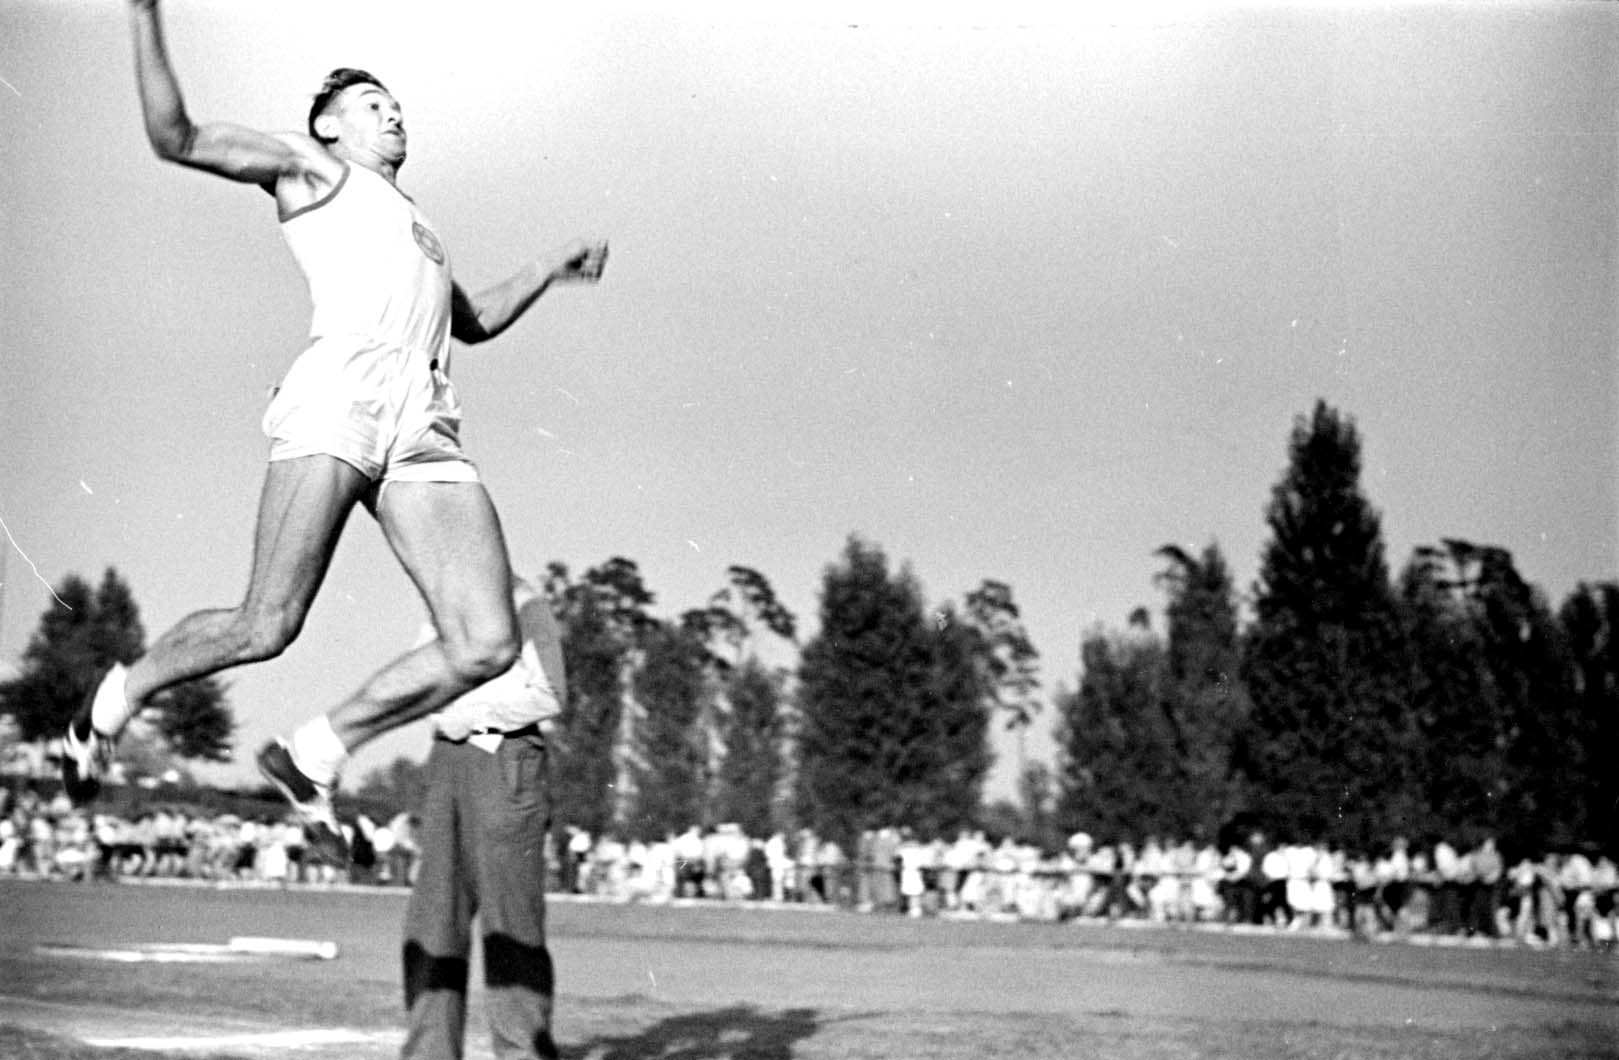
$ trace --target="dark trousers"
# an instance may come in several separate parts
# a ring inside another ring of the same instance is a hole
[[[1464,910],[1462,885],[1453,880],[1439,882],[1434,895],[1434,905],[1430,926],[1441,934],[1453,934],[1462,930]]]
[[[463,1054],[471,931],[475,915],[481,931],[487,1008],[494,1055],[500,1060],[554,1060],[559,1056],[551,1031],[555,971],[545,943],[544,842],[550,815],[547,750],[539,734],[504,738],[493,754],[467,742],[435,740],[427,762],[428,784],[418,841],[421,850],[417,878],[408,903],[403,957],[407,1030],[402,1060],[459,1060]]]
[[[1286,888],[1288,882],[1284,879],[1271,879],[1267,878],[1260,893],[1259,904],[1260,923],[1272,923],[1276,917],[1287,913]]]
[[[1503,899],[1502,886],[1499,881],[1486,883],[1482,882],[1471,885],[1467,905],[1468,929],[1470,933],[1486,937],[1493,937],[1497,936],[1496,911]]]

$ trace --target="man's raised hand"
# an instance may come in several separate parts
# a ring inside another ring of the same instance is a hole
[[[567,282],[585,282],[594,283],[600,279],[608,256],[608,243],[604,240],[595,242],[575,241],[563,249],[560,263],[554,275],[557,280]]]

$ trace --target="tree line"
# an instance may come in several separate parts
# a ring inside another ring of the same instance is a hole
[[[797,619],[778,599],[767,577],[751,567],[731,566],[726,583],[705,605],[665,621],[650,614],[653,598],[633,561],[618,557],[575,578],[560,563],[550,566],[544,587],[562,626],[570,695],[553,733],[553,800],[557,821],[591,832],[657,840],[696,824],[735,822],[752,836],[801,825],[847,842],[863,828],[900,821],[936,833],[978,821],[984,780],[992,763],[987,730],[997,712],[1024,724],[1033,713],[1036,657],[1007,585],[987,580],[957,608],[929,609],[910,569],[893,569],[880,547],[853,536],[824,575],[818,632],[800,644]]]
[[[1501,548],[1452,538],[1421,548],[1392,576],[1377,514],[1360,487],[1361,440],[1352,419],[1321,401],[1291,428],[1287,464],[1263,512],[1269,532],[1252,591],[1240,592],[1218,544],[1160,547],[1163,633],[1142,607],[1120,629],[1094,628],[1081,635],[1078,679],[1051,692],[1058,737],[1057,759],[1023,767],[1017,804],[984,805],[992,725],[1028,726],[1044,704],[1039,660],[1008,584],[987,579],[956,601],[930,605],[909,565],[894,565],[880,546],[853,535],[822,575],[816,632],[806,640],[763,572],[738,564],[704,605],[664,618],[635,561],[619,556],[577,574],[554,562],[539,579],[562,627],[570,694],[552,735],[554,812],[558,824],[646,839],[727,820],[756,835],[803,825],[843,842],[876,825],[908,825],[928,836],[981,826],[1050,844],[1079,829],[1123,839],[1153,834],[1213,838],[1236,827],[1369,848],[1399,834],[1467,840],[1488,833],[1521,847],[1619,841],[1619,641],[1614,634],[1619,584],[1581,584],[1555,610]],[[26,649],[20,675],[0,685],[0,710],[27,740],[56,736],[102,664],[138,655],[143,638],[132,594],[113,569],[97,588],[69,576]],[[172,756],[221,759],[228,751],[233,723],[222,685],[211,679],[175,689],[156,704],[153,743]],[[362,779],[356,788],[410,805],[420,797],[419,765],[403,759]]]
[[[1058,695],[1060,768],[1051,794],[1059,820],[1114,834],[1214,835],[1236,823],[1300,840],[1322,840],[1372,851],[1396,835],[1470,842],[1491,834],[1517,850],[1567,849],[1584,844],[1619,846],[1619,584],[1579,584],[1556,609],[1517,571],[1508,550],[1454,538],[1417,548],[1395,577],[1387,562],[1378,515],[1360,489],[1361,440],[1352,420],[1320,401],[1293,425],[1287,469],[1274,487],[1264,516],[1270,533],[1250,600],[1241,599],[1216,543],[1195,555],[1171,545],[1161,549],[1166,628],[1159,636],[1140,612],[1124,631],[1093,630],[1083,638],[1079,687]]]

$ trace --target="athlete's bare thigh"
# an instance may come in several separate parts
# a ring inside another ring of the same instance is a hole
[[[470,648],[515,643],[510,571],[506,545],[496,511],[482,483],[392,481],[383,488],[374,510],[391,546],[424,597],[446,648],[453,653]]]
[[[326,573],[346,519],[369,485],[367,478],[349,464],[328,455],[313,455],[269,462],[258,511],[251,579],[244,607],[250,610],[294,611],[299,621],[316,593]]]

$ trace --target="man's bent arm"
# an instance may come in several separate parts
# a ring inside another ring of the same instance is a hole
[[[189,118],[168,55],[155,0],[129,0],[135,47],[137,83],[147,137],[155,153],[165,160],[211,172],[234,180],[270,186],[283,176],[298,172],[307,152],[301,152],[286,139],[236,125],[222,123],[194,124]]]
[[[607,257],[607,243],[574,242],[563,249],[552,262],[536,261],[519,270],[506,280],[474,295],[468,295],[457,283],[452,290],[452,336],[463,343],[474,344],[494,338],[521,317],[553,284],[561,282],[596,282],[600,278]]]

